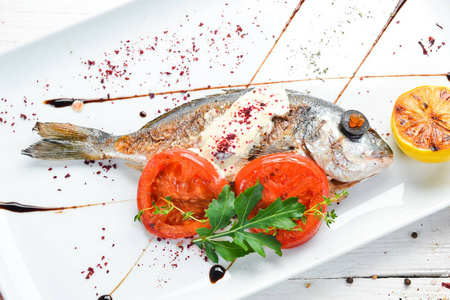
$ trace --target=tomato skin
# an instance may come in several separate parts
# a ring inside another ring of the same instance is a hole
[[[196,228],[210,226],[208,222],[203,224],[194,220],[183,220],[180,212],[174,209],[168,215],[154,214],[153,201],[160,207],[168,205],[162,198],[170,197],[175,206],[186,212],[193,211],[196,218],[204,219],[204,211],[212,200],[217,197],[227,183],[225,179],[220,176],[214,166],[204,158],[191,151],[175,149],[157,153],[148,162],[140,178],[137,195],[137,205],[139,210],[146,209],[141,216],[142,223],[149,232],[157,236],[165,238],[182,238],[196,235]]]
[[[329,189],[327,177],[320,167],[311,160],[302,156],[290,153],[281,153],[261,157],[251,162],[242,168],[236,176],[235,183],[236,194],[239,194],[249,187],[255,185],[258,179],[264,188],[262,199],[251,212],[250,217],[253,217],[260,209],[264,209],[279,197],[283,200],[292,197],[299,197],[299,201],[306,206],[306,210],[323,201],[323,196],[328,197]],[[282,248],[290,248],[298,246],[306,242],[313,237],[321,225],[323,219],[319,220],[313,215],[308,215],[307,220],[305,225],[301,220],[296,221],[298,225],[304,231],[297,231],[277,230],[276,238],[282,243]],[[251,229],[252,232],[265,232],[260,229]],[[325,212],[327,207],[324,203],[320,209]]]

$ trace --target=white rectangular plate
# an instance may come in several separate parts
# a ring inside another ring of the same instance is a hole
[[[214,285],[209,282],[208,273],[211,265],[196,246],[188,247],[189,240],[173,241],[153,239],[141,224],[132,221],[136,213],[135,197],[139,173],[125,166],[123,161],[108,161],[86,164],[81,161],[50,162],[33,160],[20,154],[20,150],[39,139],[31,130],[36,121],[67,122],[119,134],[133,132],[167,109],[218,90],[180,93],[87,105],[79,114],[70,108],[56,109],[42,103],[45,99],[62,97],[101,98],[182,90],[212,86],[244,85],[249,83],[297,6],[297,1],[229,1],[137,1],[71,28],[0,56],[0,126],[1,146],[0,200],[50,207],[115,202],[111,204],[55,212],[15,213],[0,210],[0,289],[6,299],[94,299],[113,292],[113,299],[146,299],[192,297],[206,299],[219,295],[222,300],[243,297],[318,265],[449,205],[450,173],[449,163],[429,165],[413,161],[400,152],[390,134],[390,116],[394,102],[400,94],[420,85],[449,85],[445,77],[358,78],[366,75],[440,73],[448,72],[449,45],[445,45],[450,20],[445,13],[449,7],[448,1],[408,1],[390,26],[339,100],[339,105],[365,112],[372,125],[395,151],[395,161],[388,170],[351,188],[349,197],[337,207],[338,220],[330,229],[323,227],[311,241],[301,247],[284,251],[282,258],[270,253],[265,259],[254,254],[238,260],[221,281]],[[355,1],[306,0],[253,82],[275,82],[285,80],[301,80],[281,85],[334,101],[349,79],[316,79],[330,77],[349,77],[355,71],[396,5],[396,1],[382,0],[363,4]],[[116,288],[145,249],[144,253],[128,277]],[[419,42],[428,50],[425,56]],[[139,117],[142,110],[148,116]]]

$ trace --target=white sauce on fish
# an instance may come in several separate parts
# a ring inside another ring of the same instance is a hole
[[[207,125],[201,135],[198,153],[216,165],[223,173],[225,177],[233,176],[236,172],[240,163],[247,158],[252,147],[260,142],[262,136],[271,132],[273,126],[272,117],[286,114],[289,110],[289,102],[288,97],[284,88],[271,86],[265,87],[257,87],[250,92],[242,96],[226,111],[222,115],[217,117]],[[217,114],[214,110],[206,114],[205,119],[212,119]]]

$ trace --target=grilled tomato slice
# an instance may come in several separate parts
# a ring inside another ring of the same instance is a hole
[[[328,196],[329,190],[327,178],[322,169],[311,160],[305,157],[289,153],[281,153],[261,157],[251,162],[242,168],[236,176],[235,183],[236,194],[239,194],[249,187],[255,185],[258,179],[264,188],[261,201],[256,206],[248,217],[254,217],[258,211],[267,207],[279,197],[283,200],[292,197],[298,197],[300,202],[305,205],[307,210],[323,201],[323,196]],[[291,248],[303,244],[313,237],[322,223],[322,219],[317,218],[313,215],[308,215],[305,225],[301,220],[296,221],[298,225],[303,231],[276,230],[276,234],[277,240],[282,243],[282,248]],[[327,206],[325,205],[321,205],[320,209],[325,213]],[[260,229],[252,229],[253,232],[265,232]],[[268,234],[275,234],[271,230]]]
[[[209,222],[203,223],[190,219],[184,220],[181,212],[173,208],[168,214],[154,214],[156,205],[161,208],[169,205],[163,198],[171,197],[172,204],[186,213],[193,212],[193,216],[198,219],[203,219],[209,204],[221,192],[227,181],[220,176],[212,164],[204,158],[191,151],[185,150],[169,150],[154,155],[147,164],[140,178],[137,196],[137,205],[139,210],[144,210],[141,219],[146,229],[151,233],[157,236],[167,238],[180,238],[196,235],[196,229],[202,227],[209,226]]]
[[[422,162],[433,163],[437,163],[450,160],[450,89],[442,86],[420,86],[401,95],[395,103],[391,119],[392,131],[397,143],[403,152],[412,158]]]

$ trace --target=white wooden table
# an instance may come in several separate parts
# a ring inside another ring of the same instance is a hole
[[[248,299],[418,299],[450,299],[450,289],[441,286],[441,282],[450,282],[450,207],[388,235],[380,239],[317,268],[256,294]],[[99,0],[95,1],[85,0],[72,1],[68,0],[1,0],[0,5],[0,52],[4,52],[101,13],[131,1],[129,0]],[[405,285],[405,279],[410,279],[410,285]],[[413,238],[412,233],[417,233],[417,237]],[[354,283],[348,283],[350,277]]]

